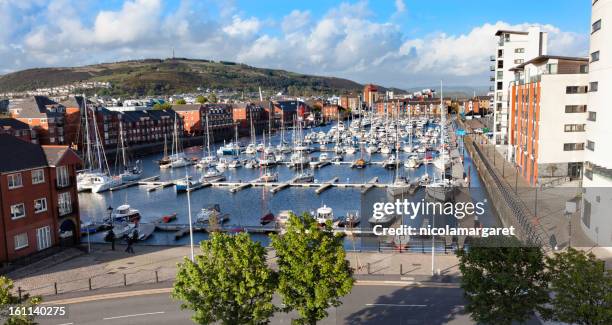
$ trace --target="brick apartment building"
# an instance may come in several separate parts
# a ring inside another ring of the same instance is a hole
[[[13,118],[28,124],[35,133],[37,139],[40,144],[45,145],[49,144],[53,145],[66,143],[64,134],[65,118],[65,106],[44,96],[35,96],[24,99],[18,100],[11,100],[9,103],[9,112]]]
[[[199,104],[176,104],[171,107],[182,118],[184,131],[186,135],[202,135],[203,131],[201,118],[202,114],[201,112],[203,105]]]
[[[331,104],[328,104],[324,105],[321,111],[322,118],[326,121],[335,120],[339,120],[337,119],[344,120],[347,116],[347,110],[345,107],[338,105]]]
[[[33,138],[32,137],[32,132],[28,124],[13,118],[0,118],[0,134],[6,134],[14,136],[28,142],[32,142]]]
[[[0,220],[0,262],[6,263],[55,246],[77,244],[80,238],[80,223],[78,201],[76,186],[76,170],[81,161],[75,152],[66,146],[42,146],[28,142],[6,134],[0,134],[0,148],[12,154],[13,159],[0,159],[0,209],[2,218]]]
[[[255,130],[256,134],[261,134],[264,130],[268,128],[268,123],[267,114],[262,106],[254,103],[247,102],[237,103],[233,105],[233,122],[238,124],[239,133],[243,135],[250,135],[251,121]]]

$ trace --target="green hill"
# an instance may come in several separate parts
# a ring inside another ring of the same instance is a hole
[[[259,68],[237,63],[179,58],[175,59],[150,59],[98,64],[80,67],[52,68],[37,68],[20,71],[0,76],[0,92],[32,90],[38,88],[60,86],[82,81],[109,81],[113,87],[99,92],[111,95],[157,95],[195,91],[199,87],[203,88],[248,91],[256,91],[260,87],[265,90],[284,91],[295,94],[319,94],[342,93],[361,90],[363,85],[346,79],[299,74],[282,70]]]

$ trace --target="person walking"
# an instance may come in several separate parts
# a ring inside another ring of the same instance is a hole
[[[127,241],[127,246],[125,252],[135,254],[133,247],[133,244],[136,242],[137,238],[137,231],[135,230],[128,236]]]
[[[110,229],[106,236],[105,240],[111,243],[111,250],[114,251],[115,251],[115,244],[116,236],[113,230],[114,229]]]

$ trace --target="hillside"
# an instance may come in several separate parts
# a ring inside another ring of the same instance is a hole
[[[207,60],[199,60],[179,58],[175,59],[150,59],[98,64],[80,67],[52,68],[39,68],[20,71],[0,76],[0,92],[32,90],[38,88],[60,86],[82,81],[106,81],[111,83],[112,88],[103,91],[104,94],[117,95],[156,95],[195,91],[198,87],[214,89],[222,89],[246,91],[257,91],[258,87],[268,90],[307,94],[332,93],[341,93],[363,89],[362,85],[346,79],[307,75],[280,70],[257,68],[246,65],[229,62],[215,62]]]

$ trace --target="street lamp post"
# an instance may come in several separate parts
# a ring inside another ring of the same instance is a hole
[[[432,233],[432,254],[431,258],[432,268],[432,276],[435,276],[435,237],[433,233],[433,232]],[[433,229],[435,226],[435,214],[433,214],[432,219],[432,231],[433,231]]]
[[[187,186],[186,193],[187,191],[188,212],[189,231],[190,237],[190,257],[192,262],[194,262],[195,261],[194,256],[194,248],[193,231],[192,214],[191,210],[190,195],[190,182],[188,176],[186,172],[186,182]]]

